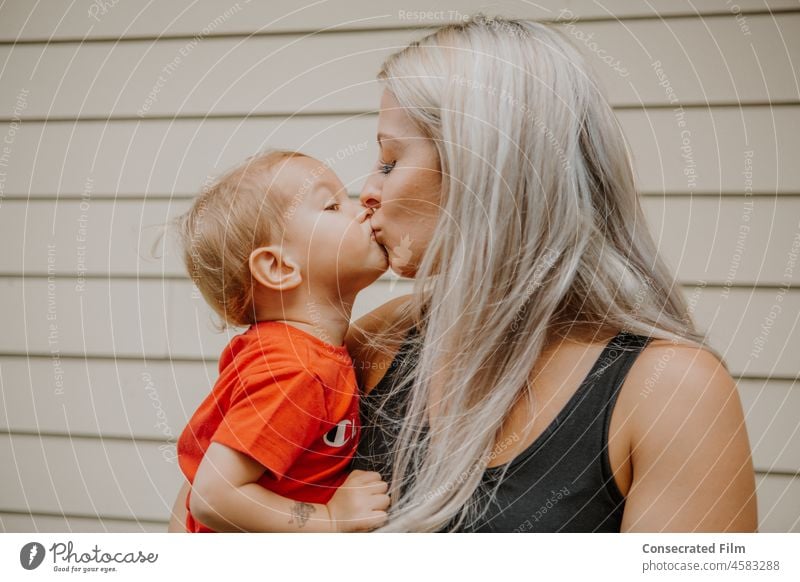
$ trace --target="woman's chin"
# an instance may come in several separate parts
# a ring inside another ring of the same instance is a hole
[[[414,278],[416,275],[416,268],[411,264],[406,261],[393,256],[390,253],[389,258],[389,270],[398,277],[405,278]]]

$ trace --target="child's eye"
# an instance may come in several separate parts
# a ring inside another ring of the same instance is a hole
[[[324,208],[325,211],[331,210],[332,211],[338,211],[340,204],[338,203],[331,203]]]
[[[381,173],[386,174],[387,174],[395,167],[396,163],[397,162],[385,163],[381,161],[380,164],[380,169]]]

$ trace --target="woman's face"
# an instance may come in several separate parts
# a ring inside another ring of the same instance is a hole
[[[440,167],[434,142],[423,135],[391,93],[385,90],[381,99],[377,138],[379,146],[379,156],[374,171],[367,180],[360,195],[361,203],[375,211],[370,220],[377,240],[386,249],[392,270],[401,276],[414,277],[433,233],[438,218],[441,187]]]

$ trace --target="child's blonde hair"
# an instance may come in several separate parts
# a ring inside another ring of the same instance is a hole
[[[253,249],[279,241],[283,236],[291,194],[280,191],[276,179],[277,173],[285,160],[307,156],[298,152],[283,150],[274,150],[252,157],[223,175],[202,191],[188,211],[175,219],[184,262],[191,278],[207,302],[222,319],[220,331],[229,326],[246,326],[256,322],[253,301],[253,285],[249,265],[249,257]]]

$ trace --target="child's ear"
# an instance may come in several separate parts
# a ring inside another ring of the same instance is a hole
[[[300,267],[277,246],[270,246],[254,249],[249,257],[249,265],[252,276],[263,286],[278,291],[285,291],[293,289],[300,285],[302,278]]]

